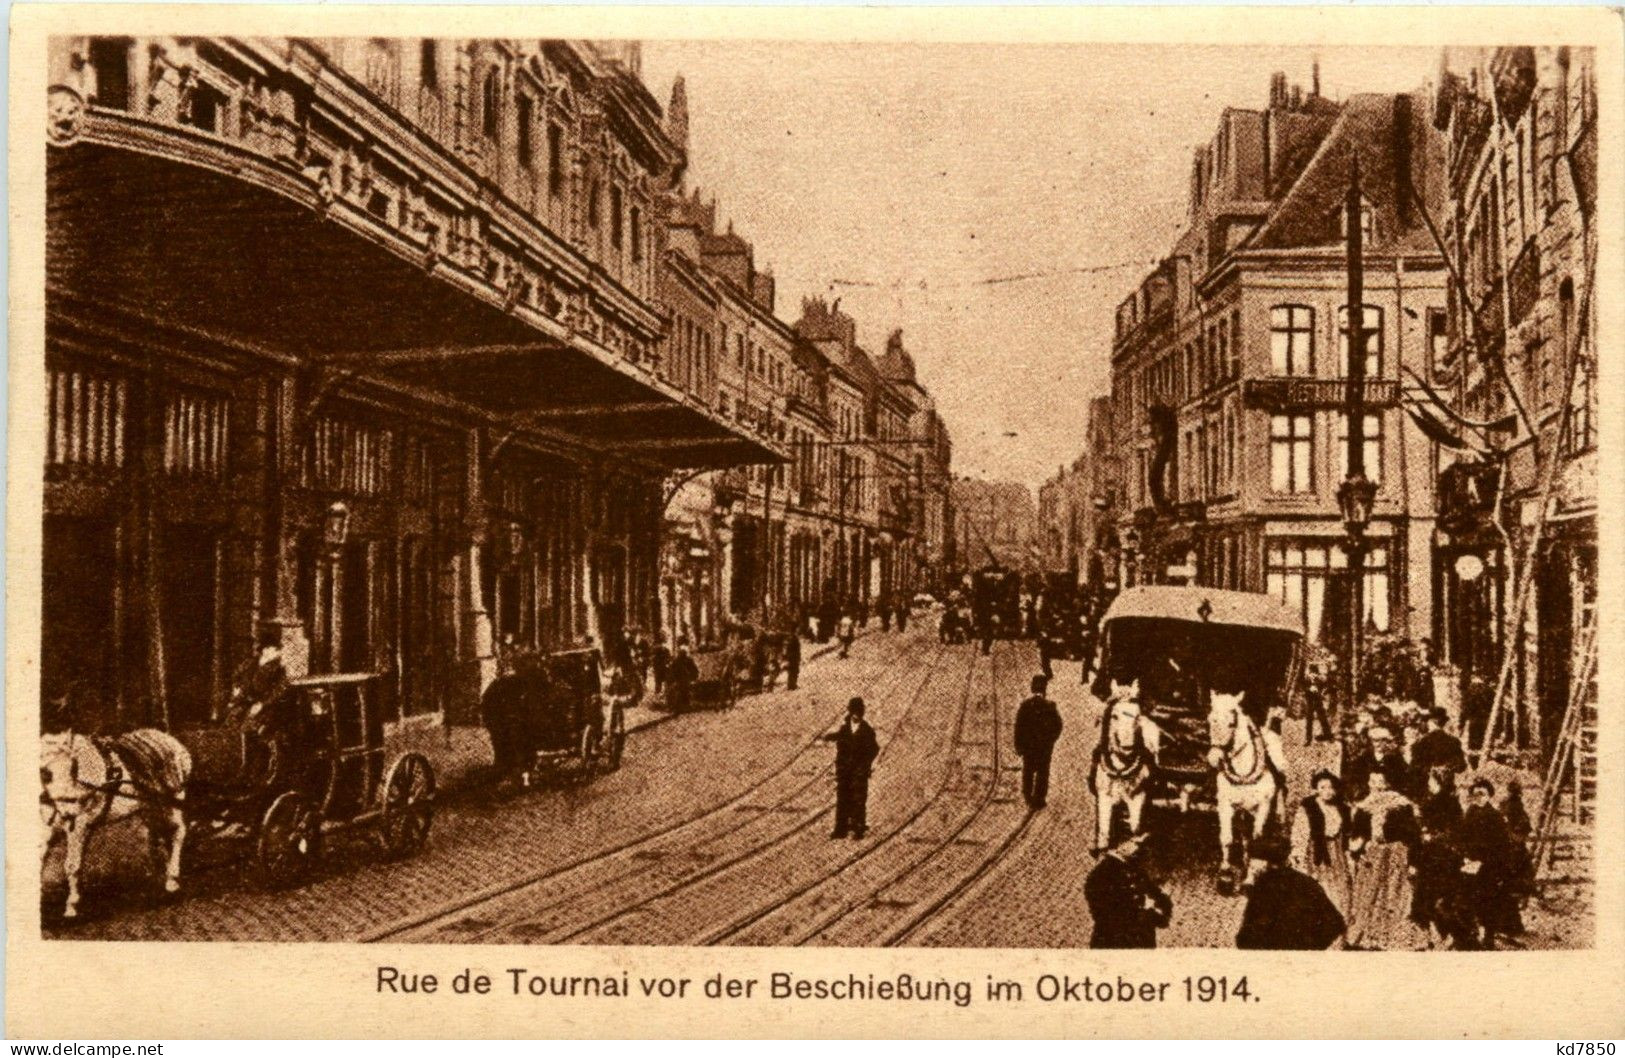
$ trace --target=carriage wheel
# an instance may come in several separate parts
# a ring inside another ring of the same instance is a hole
[[[618,770],[622,762],[626,738],[626,727],[624,710],[618,702],[613,708],[609,728],[604,743],[608,770],[613,771]]]
[[[260,884],[267,888],[282,888],[297,885],[309,876],[319,855],[320,821],[314,808],[300,793],[289,791],[278,796],[262,818],[257,838],[255,865]]]
[[[386,854],[392,858],[402,858],[415,854],[427,841],[433,818],[435,790],[434,770],[426,757],[417,753],[408,753],[397,759],[389,770],[383,789],[379,832]]]

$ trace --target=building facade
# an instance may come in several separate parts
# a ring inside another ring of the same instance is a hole
[[[1445,434],[1438,466],[1439,530],[1435,537],[1435,639],[1441,658],[1457,670],[1475,740],[1496,714],[1495,742],[1549,755],[1573,697],[1595,692],[1584,685],[1586,634],[1595,628],[1597,575],[1596,316],[1593,301],[1596,249],[1597,114],[1593,51],[1583,48],[1449,49],[1432,118],[1448,144],[1448,206],[1438,223],[1458,281],[1451,289],[1446,338],[1432,371],[1433,411]]]
[[[1442,143],[1426,119],[1426,99],[1419,95],[1356,95],[1340,104],[1287,86],[1277,74],[1264,110],[1225,110],[1215,137],[1195,153],[1186,226],[1169,256],[1119,308],[1113,354],[1111,422],[1123,475],[1116,530],[1120,583],[1175,582],[1268,592],[1301,609],[1312,639],[1328,639],[1347,629],[1351,604],[1337,491],[1346,473],[1348,321],[1344,207],[1351,180],[1361,181],[1367,379],[1363,393],[1366,474],[1379,484],[1364,578],[1365,623],[1376,631],[1425,635],[1431,624],[1432,446],[1401,410],[1401,395],[1411,372],[1423,371],[1444,333],[1445,268],[1422,214],[1444,203]]]
[[[290,672],[376,671],[388,717],[470,718],[503,648],[560,651],[658,620],[662,482],[674,468],[776,462],[787,454],[714,409],[704,360],[665,364],[658,202],[680,173],[684,154],[637,75],[636,47],[576,41],[65,37],[52,41],[48,164],[42,686],[117,721],[182,726],[208,721],[223,705],[231,671],[267,635],[279,641]],[[696,283],[684,313],[702,315],[710,293]]]

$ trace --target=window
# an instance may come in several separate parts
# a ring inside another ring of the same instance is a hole
[[[1446,311],[1440,308],[1429,308],[1427,317],[1428,335],[1428,373],[1430,380],[1437,377],[1448,355],[1448,321]]]
[[[643,257],[641,213],[639,207],[633,206],[630,212],[630,234],[632,259],[636,262],[641,261]]]
[[[1380,482],[1382,477],[1383,421],[1380,413],[1369,413],[1364,416],[1363,450],[1364,472],[1367,478],[1374,482]],[[1339,480],[1348,477],[1347,447],[1349,435],[1348,426],[1349,418],[1346,412],[1338,412],[1337,455]]]
[[[517,127],[516,150],[517,158],[521,166],[529,168],[532,161],[531,127],[533,116],[533,102],[528,95],[521,93],[516,98],[516,117]]]
[[[548,184],[550,196],[559,196],[563,186],[563,162],[562,127],[555,123],[550,123],[548,130]],[[596,227],[596,186],[594,196],[590,203],[590,219]]]
[[[1241,314],[1239,310],[1234,310],[1231,315],[1230,361],[1229,365],[1228,378],[1239,378],[1241,373],[1242,343]]]
[[[206,84],[197,84],[189,97],[188,114],[184,123],[201,130],[213,133],[219,131],[219,112],[226,98],[219,92]]]
[[[1382,370],[1383,332],[1382,308],[1368,304],[1363,307],[1363,326],[1366,344],[1366,377],[1380,377]],[[1339,373],[1342,378],[1349,375],[1347,310],[1346,306],[1339,308]]]
[[[595,230],[599,228],[601,221],[601,184],[595,179],[590,185],[588,197],[588,225]]]
[[[489,139],[496,139],[498,135],[498,107],[500,99],[500,87],[498,69],[494,66],[488,69],[483,83],[481,120],[483,135]]]
[[[1374,236],[1373,211],[1369,202],[1362,201],[1360,209],[1360,219],[1362,242],[1363,246],[1369,246]],[[1340,203],[1337,210],[1339,238],[1344,240],[1348,239],[1347,214],[1346,206]]]
[[[611,183],[610,188],[610,214],[611,244],[617,249],[621,248],[623,240],[623,219],[622,215],[623,205],[621,188],[616,184]]]
[[[747,362],[744,337],[742,333],[741,335],[736,336],[736,360],[737,366],[741,369],[745,369]]]
[[[50,373],[47,418],[46,464],[71,464],[121,468],[125,461],[125,441],[128,398],[125,380],[69,369],[52,369]]]
[[[1311,470],[1313,461],[1313,420],[1311,415],[1273,415],[1271,419],[1271,487],[1275,493],[1294,494],[1311,492],[1313,487]]]
[[[420,82],[425,88],[435,89],[439,88],[438,54],[437,43],[434,39],[424,38],[420,44]]]
[[[1226,327],[1221,324],[1216,330],[1217,341],[1213,364],[1207,375],[1206,386],[1211,387],[1217,384],[1220,380],[1229,360],[1228,339],[1228,333]]]
[[[1309,375],[1313,373],[1314,313],[1310,307],[1299,305],[1278,305],[1271,308],[1271,350],[1272,372],[1277,375]]]
[[[1347,625],[1347,612],[1326,606],[1328,580],[1334,576],[1346,576],[1347,556],[1340,546],[1313,539],[1302,540],[1273,538],[1268,543],[1266,554],[1266,593],[1301,611],[1304,617],[1309,639],[1318,642],[1326,638],[1326,633]],[[1370,548],[1365,557],[1365,580],[1363,596],[1365,620],[1381,632],[1390,628],[1388,548],[1379,545]]]
[[[119,110],[129,110],[129,63],[130,39],[122,37],[93,37],[89,44],[89,59],[95,73],[95,94],[92,102],[101,107]]]
[[[1227,409],[1226,418],[1225,481],[1233,486],[1235,479],[1235,471],[1236,453],[1239,446],[1238,419],[1233,409]]]

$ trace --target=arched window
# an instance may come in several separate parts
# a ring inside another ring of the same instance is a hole
[[[482,104],[481,116],[482,130],[485,137],[494,140],[498,135],[498,107],[500,99],[500,87],[498,69],[493,65],[487,72],[483,83],[481,96]]]

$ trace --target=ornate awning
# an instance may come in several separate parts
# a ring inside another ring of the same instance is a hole
[[[713,466],[782,461],[785,455],[662,379],[653,358],[660,321],[648,308],[628,307],[626,292],[602,278],[603,291],[542,277],[488,272],[426,252],[392,213],[380,216],[339,197],[293,164],[178,126],[92,108],[81,115],[70,136],[54,135],[48,157],[47,316],[137,319],[183,331],[206,345],[211,338],[320,372],[326,384],[371,383],[445,399],[501,428],[659,468]]]

